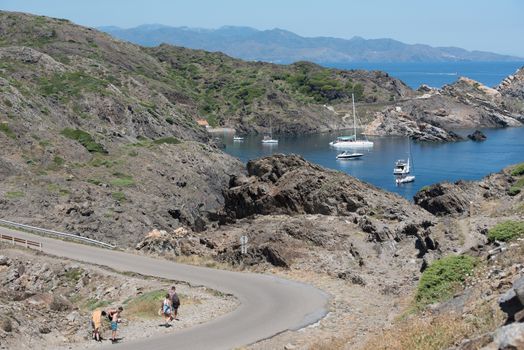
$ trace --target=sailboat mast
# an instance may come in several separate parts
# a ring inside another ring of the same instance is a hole
[[[354,99],[354,95],[352,92],[352,107],[353,111],[354,127],[354,136],[355,142],[357,138],[356,127],[356,121],[355,106]]]

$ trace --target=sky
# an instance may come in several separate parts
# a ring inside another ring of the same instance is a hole
[[[524,0],[516,0],[340,0],[183,0],[83,0],[0,0],[0,10],[19,11],[68,19],[78,24],[93,27],[111,25],[127,28],[145,24],[158,24],[206,28],[217,28],[225,25],[248,26],[263,30],[277,28],[285,29],[303,36],[329,36],[349,39],[355,35],[367,38],[391,38],[411,44],[420,43],[436,46],[456,46],[471,50],[482,50],[524,57]]]

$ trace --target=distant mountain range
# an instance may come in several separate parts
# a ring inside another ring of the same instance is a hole
[[[303,37],[289,31],[280,29],[260,30],[248,27],[226,26],[216,29],[206,29],[183,27],[175,27],[153,24],[127,29],[111,26],[97,28],[108,33],[115,37],[145,46],[155,46],[164,43],[195,49],[201,49],[209,51],[219,51],[234,57],[254,61],[263,61],[279,63],[290,63],[304,60],[319,63],[378,62],[445,62],[468,61],[523,61],[523,58],[480,51],[470,51],[455,47],[436,47],[420,44],[407,44],[391,39],[366,39],[356,36],[350,39],[344,39],[328,37]]]

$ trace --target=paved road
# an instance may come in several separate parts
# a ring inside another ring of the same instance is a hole
[[[43,250],[47,253],[80,261],[102,265],[121,271],[130,271],[146,275],[188,282],[193,285],[202,285],[236,296],[240,302],[240,306],[232,312],[204,324],[182,330],[174,330],[173,335],[163,335],[142,340],[126,342],[116,345],[111,345],[111,348],[140,349],[229,349],[246,345],[265,339],[287,330],[295,330],[315,322],[324,316],[326,312],[327,294],[311,286],[267,275],[226,271],[179,264],[163,260],[57,240],[16,231],[0,227],[2,233],[43,243]]]

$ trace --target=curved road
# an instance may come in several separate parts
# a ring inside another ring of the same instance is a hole
[[[206,323],[193,327],[175,331],[171,334],[157,336],[141,340],[125,342],[110,348],[141,349],[229,349],[246,345],[268,338],[287,330],[295,330],[316,322],[326,314],[327,294],[309,285],[304,284],[266,275],[226,271],[180,264],[158,259],[58,240],[0,227],[0,232],[9,235],[43,243],[43,251],[53,255],[106,266],[122,272],[130,271],[145,275],[188,282],[193,285],[202,285],[233,295],[239,299],[240,306],[232,312]]]

